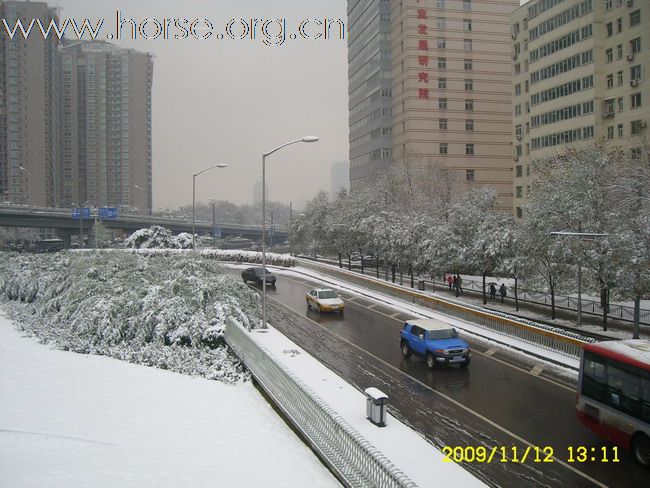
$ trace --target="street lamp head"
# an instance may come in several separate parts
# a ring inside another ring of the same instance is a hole
[[[228,166],[228,165],[224,163],[221,163],[216,165],[217,168],[224,168]]]
[[[302,138],[302,142],[310,143],[319,141],[319,137],[315,136],[306,136]]]

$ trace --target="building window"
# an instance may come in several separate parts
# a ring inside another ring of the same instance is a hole
[[[642,38],[638,37],[636,39],[632,39],[630,42],[630,51],[633,55],[634,54],[641,52],[641,39]]]
[[[447,130],[448,128],[448,119],[444,118],[440,118],[442,119],[439,119],[439,129],[442,130]]]
[[[446,47],[446,38],[437,38],[437,48],[440,49],[445,49]]]
[[[439,153],[442,154],[448,154],[448,143],[440,143],[439,146]]]
[[[607,127],[607,139],[613,139],[614,137],[614,126],[611,126]]]
[[[467,70],[472,70],[473,68],[473,64],[471,59],[465,59],[464,62],[464,69]]]
[[[471,182],[475,181],[475,173],[474,169],[467,169],[466,172],[466,181],[470,181]]]
[[[465,79],[465,90],[468,91],[472,91],[473,89],[473,80],[471,79]]]
[[[618,112],[622,112],[624,109],[624,104],[623,97],[619,97],[618,99],[617,97],[617,110]]]
[[[613,24],[614,23],[610,22],[606,24],[607,37],[611,37],[613,34]]]
[[[447,110],[447,98],[439,98],[438,102],[439,108],[439,110]]]
[[[617,45],[617,59],[619,59],[619,60],[623,58],[623,48],[622,44],[618,44],[620,45]]]
[[[622,31],[622,26],[623,26],[622,22],[622,18],[618,18],[616,21],[616,31],[617,33],[621,33]]]
[[[630,123],[631,127],[631,134],[633,135],[637,135],[641,133],[643,126],[643,121],[641,120],[635,120]]]
[[[515,107],[514,112],[515,116],[518,116],[522,114],[521,105],[522,104],[516,104]]]
[[[518,218],[523,218],[523,209],[521,207],[517,207],[516,210],[517,219]]]
[[[606,77],[606,84],[607,88],[613,88],[614,85],[613,80],[613,74],[608,74]]]
[[[630,79],[633,80],[640,80],[641,78],[641,65],[637,65],[630,68]]]
[[[474,120],[472,119],[467,119],[465,122],[465,127],[466,131],[473,131],[474,129]]]
[[[515,75],[517,75],[521,73],[521,68],[520,63],[516,63],[514,66],[514,71]]]
[[[472,51],[472,39],[464,39],[464,50],[468,51]]]
[[[516,173],[516,177],[521,178],[519,177],[523,177],[523,167],[522,165],[518,165],[515,167]]]
[[[468,111],[473,111],[474,109],[474,103],[473,99],[466,99],[465,102],[465,110]]]
[[[464,145],[466,146],[465,151],[466,149],[466,155],[474,155],[474,144],[472,143],[471,143]]]
[[[610,48],[606,49],[606,62],[609,63],[613,62],[613,48]]]
[[[441,89],[446,89],[447,87],[447,79],[445,78],[438,78],[438,88]]]
[[[617,86],[622,86],[623,84],[623,71],[618,71],[617,74]]]
[[[446,18],[444,17],[437,17],[436,24],[438,29],[440,30],[444,30],[446,27]]]
[[[619,138],[622,138],[624,135],[624,128],[623,124],[618,124],[617,129],[617,134]]]
[[[472,7],[471,0],[463,0],[463,10],[466,11],[471,11],[472,9]]]
[[[639,9],[635,11],[629,14],[630,22],[630,27],[633,27],[641,23],[641,10]]]
[[[642,106],[641,97],[641,93],[636,93],[631,95],[631,107],[632,109],[641,107]]]
[[[436,7],[439,9],[445,9],[445,0],[436,0]]]
[[[469,32],[472,31],[472,23],[471,19],[463,19],[463,29],[465,32]]]
[[[521,84],[519,83],[515,85],[514,95],[517,96],[521,95]]]
[[[521,186],[517,186],[516,189],[516,198],[523,198],[523,187]]]
[[[438,58],[438,69],[444,70],[445,68],[446,70],[446,58],[444,57],[440,57],[442,58]]]
[[[634,159],[641,159],[642,151],[642,149],[640,148],[632,148],[631,151],[631,158]]]
[[[605,0],[605,8],[607,12],[613,8],[613,0]]]

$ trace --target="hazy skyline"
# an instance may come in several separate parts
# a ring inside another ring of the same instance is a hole
[[[95,0],[59,0],[48,5],[59,8],[60,19],[72,18],[79,22],[86,18],[94,24],[102,18],[104,22],[101,38],[122,46],[154,54],[154,68],[152,121],[153,147],[153,208],[186,206],[192,202],[192,174],[216,163],[226,162],[230,167],[208,172],[197,177],[196,203],[213,198],[241,203],[251,203],[255,183],[261,176],[261,155],[286,142],[308,135],[320,136],[320,141],[314,144],[295,144],[267,158],[266,176],[270,200],[287,202],[292,201],[297,209],[321,190],[329,191],[331,164],[348,159],[347,56],[346,39],[287,39],[282,46],[265,45],[263,39],[218,39],[216,34],[223,32],[231,19],[237,19],[232,32],[240,34],[238,19],[286,19],[286,33],[297,33],[300,22],[309,19],[339,19],[346,23],[346,1],[282,0],[271,2],[260,1],[158,0],[100,2]],[[161,39],[106,39],[114,29],[118,10],[121,16],[139,22],[154,18],[163,25],[165,19],[209,19],[214,26],[214,35],[208,39]],[[308,32],[315,36],[317,24],[310,24]],[[278,32],[278,24],[273,24],[271,34]]]

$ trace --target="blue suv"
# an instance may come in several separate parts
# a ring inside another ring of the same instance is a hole
[[[432,369],[439,365],[458,364],[462,367],[467,367],[470,363],[471,354],[469,345],[463,340],[459,338],[457,330],[450,325],[435,319],[410,319],[405,322],[400,334],[400,346],[403,357],[408,358],[412,353],[425,359],[428,367]]]

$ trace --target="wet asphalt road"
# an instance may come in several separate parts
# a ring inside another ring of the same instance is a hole
[[[342,292],[347,308],[343,316],[306,311],[305,293],[316,285],[308,280],[278,276],[277,288],[268,288],[269,322],[311,354],[360,389],[374,386],[388,394],[391,413],[418,431],[438,447],[484,447],[494,454],[490,462],[464,462],[463,466],[489,485],[504,487],[650,487],[650,472],[636,465],[629,453],[619,450],[620,462],[602,462],[603,447],[610,461],[613,456],[612,447],[580,425],[575,416],[575,380],[531,359],[524,358],[467,335],[461,335],[472,345],[472,364],[466,369],[452,367],[430,371],[421,358],[402,359],[399,347],[399,332],[406,316],[365,299]],[[580,445],[592,449],[597,458],[591,461],[591,451],[585,463],[569,462],[569,448],[577,449]],[[441,486],[432,472],[432,486]],[[529,446],[525,462],[520,461]]]

